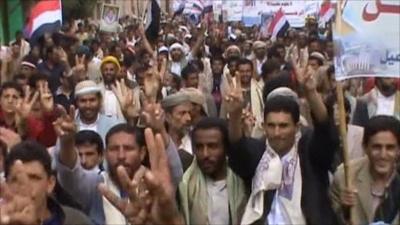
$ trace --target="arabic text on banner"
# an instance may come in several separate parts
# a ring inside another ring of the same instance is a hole
[[[335,53],[335,62],[336,80],[341,80],[358,77],[400,77],[400,2],[391,0],[361,1],[346,0],[343,5],[341,18],[337,18],[336,24],[342,24],[334,29]],[[341,23],[337,23],[339,19],[341,19]]]

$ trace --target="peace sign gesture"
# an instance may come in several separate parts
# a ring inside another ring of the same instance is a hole
[[[130,179],[127,174],[125,168],[118,166],[117,173],[123,188],[128,194],[130,200],[124,199],[120,199],[103,185],[99,185],[99,190],[103,195],[108,200],[125,216],[129,223],[134,224],[173,224],[180,225],[185,223],[180,215],[175,202],[175,191],[173,186],[163,139],[159,133],[155,135],[151,129],[147,128],[145,131],[145,138],[150,160],[151,170],[146,172],[143,181],[147,190],[141,191],[142,184]]]
[[[112,88],[112,90],[116,96],[120,104],[121,108],[122,111],[127,118],[134,118],[139,116],[139,113],[135,106],[135,103],[133,97],[133,90],[129,89],[126,84],[124,78],[120,81],[116,80],[114,85],[113,83]]]
[[[54,101],[53,96],[48,86],[48,82],[39,82],[38,86],[39,84],[38,90],[39,88],[40,101],[42,108],[44,111],[45,112],[49,112],[53,111],[54,107]]]
[[[17,117],[17,121],[19,119],[26,119],[29,115],[31,112],[32,107],[33,105],[37,100],[39,96],[39,92],[35,92],[32,96],[31,93],[31,91],[29,86],[26,86],[24,89],[24,98],[19,100],[16,106],[15,107]]]
[[[244,99],[241,84],[241,75],[237,70],[235,73],[235,84],[231,78],[228,78],[228,83],[229,87],[228,92],[224,99],[227,103],[227,109],[228,113],[237,112],[241,112],[239,111],[243,109]]]
[[[70,138],[74,136],[76,132],[77,128],[75,122],[75,108],[74,106],[70,106],[69,113],[67,114],[66,110],[61,106],[57,107],[61,112],[61,116],[55,121],[53,123],[54,128],[58,137],[63,138],[68,137]]]
[[[144,93],[146,98],[151,102],[155,102],[157,97],[158,92],[160,87],[160,76],[158,70],[156,62],[155,65],[150,69],[146,72],[144,80]]]
[[[85,63],[86,57],[87,56],[83,55],[80,57],[77,55],[75,55],[75,65],[72,69],[72,71],[76,74],[80,74],[86,72],[86,65]]]
[[[303,67],[300,62],[298,64],[295,60],[292,53],[291,62],[292,60],[292,66],[293,66],[296,77],[296,79],[300,86],[305,88],[306,91],[311,91],[315,90],[317,85],[315,79],[315,77],[316,71],[311,68],[308,64],[308,59],[305,63]]]

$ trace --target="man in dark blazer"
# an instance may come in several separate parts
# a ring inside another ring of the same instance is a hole
[[[241,224],[336,224],[336,217],[333,212],[327,192],[329,186],[328,171],[332,163],[338,143],[328,118],[327,112],[321,97],[317,92],[315,82],[311,73],[306,73],[296,69],[300,84],[303,88],[314,117],[314,131],[300,129],[299,121],[300,117],[298,99],[295,93],[289,89],[285,88],[271,92],[266,100],[264,112],[264,129],[267,139],[266,141],[243,137],[241,127],[242,111],[243,107],[240,87],[233,88],[227,98],[229,102],[230,134],[231,141],[236,143],[229,153],[229,157],[231,168],[246,181],[247,185],[251,188],[251,194]]]

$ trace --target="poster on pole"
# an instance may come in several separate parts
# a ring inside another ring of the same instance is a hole
[[[103,4],[101,13],[100,30],[108,32],[117,32],[119,28],[119,24],[118,22],[120,11],[120,10],[119,6],[110,4]]]
[[[334,30],[335,56],[335,64],[336,80],[341,80],[359,77],[400,77],[400,2],[391,0],[361,1],[354,1],[348,0],[343,2],[340,8],[341,12],[337,16]]]

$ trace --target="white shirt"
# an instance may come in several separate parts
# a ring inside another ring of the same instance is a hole
[[[266,58],[265,58],[261,61],[257,59],[256,58],[257,73],[259,75],[263,74],[262,73],[262,66],[266,60]]]
[[[179,76],[181,76],[181,72],[182,68],[181,67],[181,63],[179,62],[172,62],[171,64],[170,71],[171,73],[175,73],[176,74]]]
[[[295,159],[295,166],[293,186],[291,199],[286,197],[282,196],[282,189],[277,190],[274,197],[271,207],[271,209],[267,217],[268,224],[281,225],[292,224],[301,225],[306,223],[301,207],[302,185],[302,179],[301,172],[300,163],[297,151],[296,152],[294,146],[291,151],[281,158],[281,162],[288,162],[293,159]],[[285,181],[282,181],[281,188],[283,183]],[[285,170],[282,171],[285,172]]]
[[[78,116],[77,122],[78,120],[78,127],[79,131],[84,130],[90,130],[98,133],[97,127],[97,123],[99,118],[99,116],[98,116],[95,122],[90,124],[87,124],[81,121],[79,117]]]
[[[191,139],[189,135],[190,134],[186,134],[181,140],[181,145],[177,148],[180,149],[181,149],[191,154],[191,155],[193,154],[192,150],[192,146]]]
[[[206,178],[206,182],[208,195],[208,221],[210,225],[229,224],[229,205],[227,185],[226,180],[216,181]]]
[[[383,95],[378,91],[377,92],[377,108],[376,115],[387,115],[392,116],[395,108],[395,95],[394,95],[387,97]]]
[[[109,90],[106,89],[104,93],[104,113],[105,115],[110,117],[114,117],[118,118],[118,110],[117,110],[119,106],[118,100],[113,91]]]

